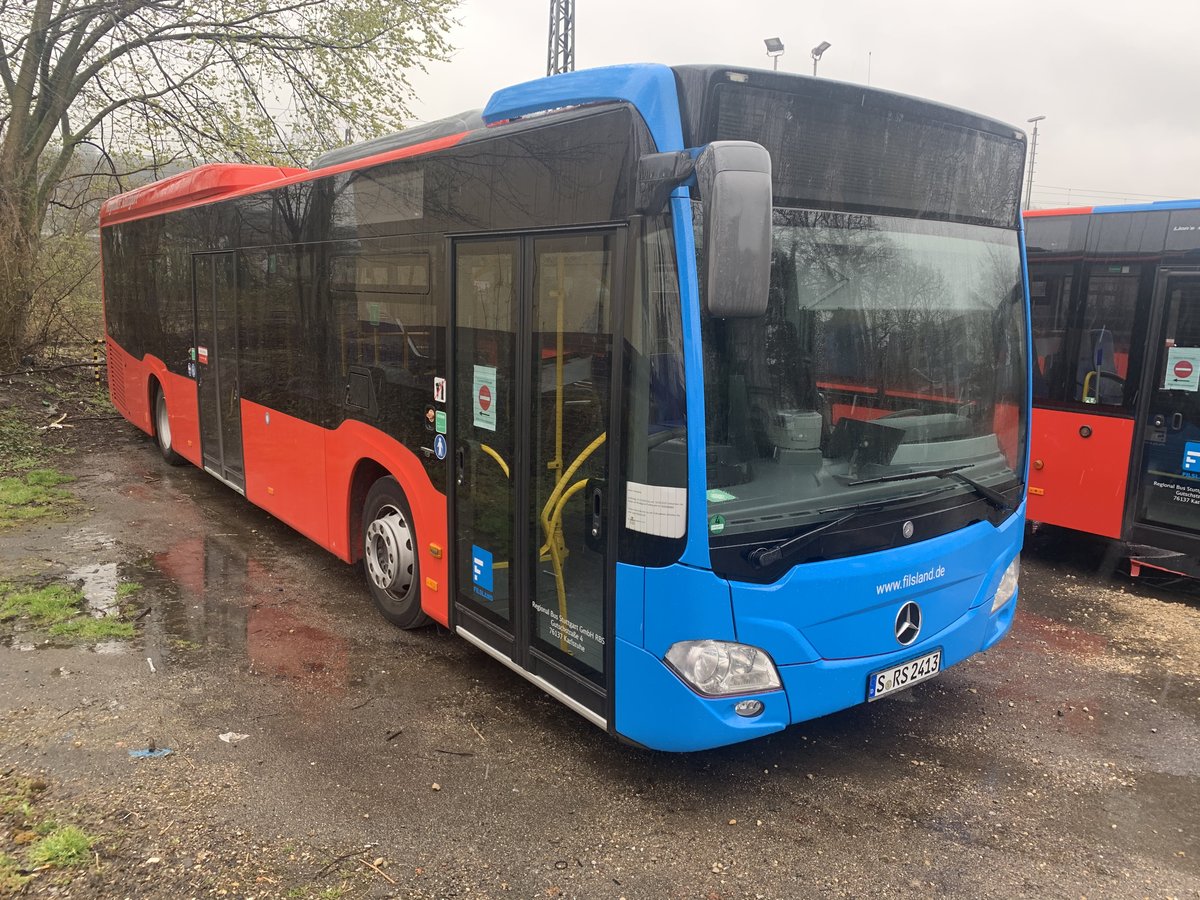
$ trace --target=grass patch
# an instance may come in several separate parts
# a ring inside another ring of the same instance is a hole
[[[0,621],[10,621],[16,619],[26,619],[33,626],[50,626],[64,623],[80,615],[84,597],[80,591],[60,584],[54,584],[36,589],[13,591],[9,585],[0,585],[0,595],[4,596],[0,604]]]
[[[51,637],[83,642],[132,638],[135,633],[135,624],[118,615],[99,617],[92,616],[85,609],[84,597],[78,589],[61,584],[52,584],[37,588],[18,589],[12,585],[0,584],[0,624],[6,623],[19,630],[46,630]]]
[[[117,585],[116,594],[116,599],[122,600],[131,596],[142,590],[143,586],[139,583],[135,582],[123,582]]]
[[[30,846],[27,856],[29,863],[36,866],[64,867],[88,862],[90,850],[95,839],[75,826],[65,826],[57,829]]]
[[[44,466],[47,454],[47,450],[37,431],[29,424],[23,421],[16,409],[2,409],[0,413],[0,471],[19,472]]]
[[[12,476],[0,478],[0,527],[58,514],[73,500],[72,495],[67,491],[59,489],[59,485],[74,481],[71,477],[51,469],[39,468],[25,472],[23,476]]]
[[[57,623],[49,627],[49,634],[54,637],[63,637],[83,641],[92,641],[108,639],[128,639],[133,637],[135,633],[134,623],[122,621],[116,617],[107,616],[102,618],[88,617],[75,618],[69,621]]]
[[[20,875],[20,867],[16,860],[0,851],[0,896],[15,894],[20,891],[29,880],[29,876]]]
[[[36,799],[47,787],[46,783],[40,779],[22,778],[10,778],[0,780],[0,817],[18,817],[20,824],[27,823],[35,814],[33,805]]]

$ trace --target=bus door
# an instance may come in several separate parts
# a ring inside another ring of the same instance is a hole
[[[1153,365],[1148,366],[1145,410],[1141,426],[1143,439],[1139,476],[1136,524],[1200,534],[1200,270],[1160,270],[1156,286],[1155,309],[1161,311],[1160,329],[1150,331]]]
[[[193,256],[194,315],[195,331],[194,351],[203,462],[205,470],[243,493],[245,484],[240,413],[240,391],[237,347],[235,254],[231,252],[197,254]]]
[[[615,561],[610,463],[614,456],[614,372],[621,371],[615,356],[623,232],[608,230],[456,242],[453,249],[454,285],[450,443],[455,627],[458,631],[597,723],[605,722],[611,663]]]

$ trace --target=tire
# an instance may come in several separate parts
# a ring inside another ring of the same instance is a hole
[[[161,387],[155,386],[153,401],[154,411],[154,436],[163,459],[172,466],[179,466],[188,462],[172,449],[172,435],[166,400]]]
[[[410,507],[397,481],[389,476],[377,480],[368,492],[363,508],[361,534],[362,538],[363,570],[375,606],[388,621],[404,630],[423,626],[431,622],[420,606],[421,585],[416,536]]]

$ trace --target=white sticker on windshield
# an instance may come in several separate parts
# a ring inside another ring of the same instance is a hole
[[[1195,392],[1200,390],[1200,347],[1169,347],[1162,390],[1178,390]]]
[[[476,427],[496,432],[497,414],[497,398],[496,394],[497,372],[496,367],[475,365],[473,373],[473,384],[474,406],[473,423]]]
[[[686,533],[687,488],[667,487],[631,482],[627,482],[626,501],[626,527],[633,531],[670,538],[680,538]]]

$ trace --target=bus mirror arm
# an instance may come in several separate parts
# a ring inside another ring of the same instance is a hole
[[[703,215],[702,283],[705,308],[714,317],[756,317],[765,314],[768,303],[771,265],[773,191],[770,156],[764,146],[748,141],[717,141],[704,146],[696,159],[695,168]]]
[[[675,188],[693,178],[695,166],[693,154],[686,151],[646,154],[639,158],[635,206],[638,213],[652,215],[662,212]]]

